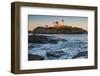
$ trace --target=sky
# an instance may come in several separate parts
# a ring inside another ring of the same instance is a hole
[[[39,26],[41,26],[45,27],[46,25],[51,26],[53,26],[53,22],[56,21],[60,22],[63,18],[64,21],[64,25],[67,26],[78,27],[82,28],[86,30],[88,29],[88,18],[86,17],[82,17],[68,16],[57,16],[43,15],[28,15],[28,30],[32,30]]]

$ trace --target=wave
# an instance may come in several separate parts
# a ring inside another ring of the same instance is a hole
[[[34,43],[29,43],[28,46],[29,54],[33,54],[38,55],[44,57],[44,60],[48,60],[61,59],[74,59],[72,58],[78,54],[78,53],[83,52],[81,53],[89,51],[86,49],[88,49],[87,36],[88,35],[53,35],[49,36],[51,35],[45,35],[50,37],[47,38],[50,38],[58,40],[59,41],[55,44],[49,43],[44,44]],[[82,54],[84,56],[80,57],[82,56],[78,57],[78,56],[75,58],[87,58],[88,57],[86,53],[86,56],[85,56]],[[60,56],[60,52],[64,52],[64,54]],[[47,55],[49,52],[50,55],[49,56]],[[56,53],[58,55],[56,58]],[[53,54],[50,53],[53,52]]]

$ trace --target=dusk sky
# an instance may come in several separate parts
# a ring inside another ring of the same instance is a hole
[[[88,28],[88,18],[86,17],[79,17],[71,16],[73,17],[69,16],[57,16],[43,15],[29,15],[28,18],[28,30],[32,30],[37,27],[40,26],[44,26],[45,28],[45,25],[52,26],[53,26],[53,22],[56,21],[60,22],[63,18],[64,21],[64,25],[67,26],[79,27],[84,29],[87,30]]]

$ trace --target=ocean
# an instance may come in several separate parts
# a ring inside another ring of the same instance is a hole
[[[45,36],[49,39],[47,40],[51,39],[54,41],[50,42],[50,41],[46,43],[38,43],[40,42],[35,43],[29,42],[28,45],[28,54],[31,54],[40,56],[44,58],[43,60],[55,60],[70,59],[76,59],[78,58],[83,59],[88,58],[88,34],[37,34],[38,37],[38,35],[41,36]],[[31,35],[33,34],[28,34]],[[55,41],[56,39],[56,43]]]

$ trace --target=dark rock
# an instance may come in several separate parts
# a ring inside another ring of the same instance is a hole
[[[57,44],[59,40],[50,38],[49,36],[36,35],[31,35],[33,36],[28,36],[28,41],[29,43],[33,43],[46,44],[48,43]]]
[[[48,38],[47,42],[46,40],[47,43],[56,44],[58,43],[58,40],[56,39],[50,39]]]
[[[48,38],[46,36],[42,36],[32,35],[33,36],[28,36],[28,42],[31,43],[46,43],[45,40],[47,41]]]
[[[87,56],[88,56],[88,52],[86,51],[82,52],[80,52],[76,55],[71,58],[73,59],[80,57]]]
[[[49,51],[51,52],[47,52],[47,57],[59,57],[65,54],[64,51]]]
[[[32,54],[28,54],[28,60],[44,60],[44,57],[43,57],[39,55]]]
[[[38,27],[34,29],[33,28],[33,33],[36,34],[87,34],[87,31],[81,28],[68,26],[58,27],[39,27],[41,26]]]

